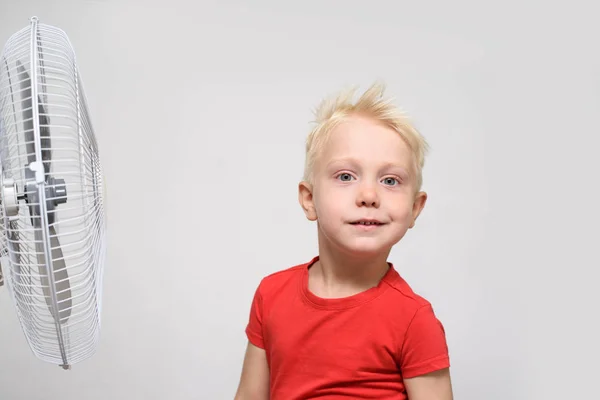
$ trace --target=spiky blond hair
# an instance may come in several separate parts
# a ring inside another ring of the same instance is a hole
[[[425,156],[428,150],[427,142],[400,108],[393,104],[393,98],[384,98],[385,86],[382,82],[376,82],[363,93],[358,99],[354,100],[357,89],[355,87],[341,91],[337,95],[324,99],[315,110],[315,125],[308,135],[306,142],[306,156],[303,180],[312,182],[315,161],[333,128],[349,116],[358,115],[374,119],[397,132],[410,148],[414,156],[417,190],[422,187],[422,172]]]

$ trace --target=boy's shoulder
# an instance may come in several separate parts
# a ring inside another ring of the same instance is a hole
[[[431,306],[431,303],[425,297],[414,291],[412,287],[398,272],[392,264],[389,272],[382,281],[382,284],[389,285],[391,291],[398,301],[403,303],[412,305],[416,309],[426,306]]]
[[[302,278],[302,274],[307,271],[308,267],[319,258],[315,256],[312,260],[281,269],[264,276],[261,280],[259,285],[258,290],[263,296],[278,292],[283,288],[291,284],[294,285]]]

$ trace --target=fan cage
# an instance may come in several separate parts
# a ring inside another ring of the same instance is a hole
[[[0,59],[0,155],[3,183],[10,177],[14,180],[19,198],[17,215],[10,217],[6,212],[6,199],[2,199],[2,231],[0,235],[7,262],[3,267],[6,282],[16,307],[18,318],[30,348],[39,359],[66,367],[93,356],[98,342],[101,322],[101,295],[105,247],[106,224],[104,211],[103,178],[97,144],[91,123],[73,48],[67,36],[62,30],[40,23],[34,18],[29,26],[16,33],[7,41]],[[50,167],[43,174],[44,182],[33,180],[27,172],[33,160]],[[50,202],[61,201],[66,197],[66,202],[47,210],[48,217],[54,216],[54,223],[45,222],[34,209],[44,209]],[[64,180],[65,197],[54,182],[46,180],[49,176]],[[64,296],[65,271],[70,287],[68,301],[57,301]],[[46,196],[46,202],[25,203],[24,197],[35,198]],[[30,86],[24,80],[23,69],[28,72]],[[61,255],[58,250],[55,239],[60,242]],[[48,137],[41,136],[42,131],[47,132]]]

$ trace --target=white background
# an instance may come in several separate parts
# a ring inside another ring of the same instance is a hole
[[[433,148],[423,174],[430,199],[417,225],[393,252],[391,260],[416,291],[430,300],[447,330],[456,400],[596,399],[599,352],[599,227],[600,61],[597,42],[600,32],[593,3],[528,1],[478,2],[355,1],[237,2],[163,0],[47,1],[0,0],[0,42],[27,25],[30,16],[65,30],[75,47],[105,170],[108,193],[109,253],[105,272],[102,338],[96,356],[68,371],[38,361],[31,354],[19,327],[7,289],[0,287],[0,400],[232,399],[237,386],[246,339],[244,335],[252,294],[263,275],[309,260],[316,254],[316,227],[305,219],[297,202],[297,184],[302,174],[304,142],[315,107],[323,96],[355,83],[365,88],[376,79],[386,80],[391,95],[411,114]]]

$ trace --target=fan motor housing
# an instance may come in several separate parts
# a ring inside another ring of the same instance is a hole
[[[10,218],[15,217],[18,213],[18,200],[17,187],[16,183],[13,178],[10,178],[2,176],[2,186],[1,201],[4,208],[4,212],[6,217]]]

